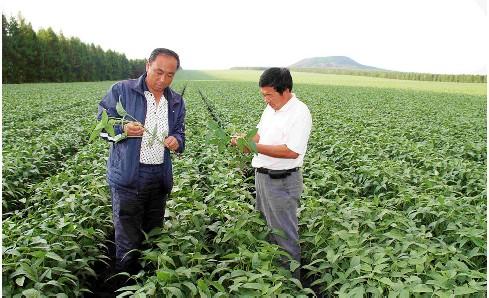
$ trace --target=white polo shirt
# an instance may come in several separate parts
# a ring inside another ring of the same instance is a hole
[[[280,170],[289,169],[302,166],[304,157],[307,149],[307,144],[312,126],[312,118],[308,107],[302,102],[292,92],[292,97],[280,110],[276,111],[269,105],[266,107],[257,126],[260,139],[258,143],[266,145],[285,145],[291,150],[300,155],[295,159],[276,158],[261,154],[255,155],[252,161],[252,166],[256,168],[261,167],[274,170]]]

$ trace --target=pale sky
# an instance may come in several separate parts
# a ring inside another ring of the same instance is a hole
[[[84,42],[99,45],[105,50],[111,49],[120,53],[125,53],[128,58],[147,58],[152,49],[159,47],[169,48],[179,53],[183,69],[225,69],[235,66],[287,66],[304,58],[324,56],[347,56],[362,64],[391,70],[421,72],[486,74],[488,59],[488,21],[486,0],[330,0],[279,0],[203,1],[194,0],[154,1],[108,1],[2,0],[2,11],[6,16],[17,15],[18,11],[35,29],[51,27],[57,33],[61,32],[68,37],[75,36]]]

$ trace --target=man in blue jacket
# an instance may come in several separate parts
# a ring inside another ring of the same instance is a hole
[[[116,125],[114,128],[116,135],[125,133],[128,137],[117,142],[105,132],[100,135],[112,142],[107,167],[107,178],[111,194],[116,250],[116,271],[134,274],[139,270],[138,255],[134,250],[139,249],[143,239],[143,233],[162,225],[166,202],[173,186],[172,167],[170,151],[183,153],[185,145],[185,106],[183,98],[169,87],[180,65],[179,56],[173,51],[158,47],[151,54],[146,65],[146,71],[139,79],[120,81],[112,86],[99,105],[99,119],[105,109],[110,117],[120,117],[117,112],[116,104],[120,101],[126,112],[137,120],[123,125]],[[154,131],[161,141],[154,142],[151,135]]]

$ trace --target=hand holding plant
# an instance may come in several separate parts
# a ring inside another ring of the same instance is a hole
[[[119,95],[119,100],[116,105],[117,114],[121,117],[109,117],[106,110],[103,110],[101,118],[93,130],[90,137],[90,141],[92,141],[98,137],[102,131],[107,132],[113,140],[116,143],[129,137],[142,137],[144,132],[148,133],[151,137],[149,145],[151,146],[156,141],[167,145],[165,140],[169,132],[166,132],[160,139],[157,134],[158,130],[156,125],[151,131],[136,119],[125,111],[121,102],[121,98]],[[114,125],[116,125],[119,124],[123,128],[123,132],[117,135],[115,134]],[[171,148],[175,148],[174,143]],[[166,146],[172,150],[170,147]]]
[[[137,122],[129,122],[124,125],[124,132],[129,136],[142,136],[144,132],[144,127],[141,123]]]
[[[231,146],[236,146],[244,153],[250,153],[254,146],[255,151],[256,149],[256,145],[253,141],[252,139],[254,135],[250,137],[246,136],[248,135],[244,133],[237,133],[231,136],[231,140],[230,142]]]
[[[218,123],[212,120],[209,120],[208,127],[208,141],[212,144],[217,145],[220,151],[224,150],[228,145],[238,148],[241,152],[258,154],[256,148],[256,144],[253,140],[253,138],[256,134],[258,129],[257,128],[250,130],[247,134],[242,133],[234,134],[230,136],[223,128],[218,125]]]

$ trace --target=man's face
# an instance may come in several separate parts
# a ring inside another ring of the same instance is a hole
[[[290,93],[287,88],[282,94],[281,94],[276,91],[274,87],[260,87],[260,91],[263,97],[265,102],[269,105],[275,110],[279,110],[287,101],[290,98],[286,95]]]
[[[149,89],[158,92],[162,92],[167,87],[171,85],[174,76],[177,70],[177,61],[174,57],[166,55],[158,55],[156,59],[152,63],[147,63],[146,67],[147,75],[146,82]]]

